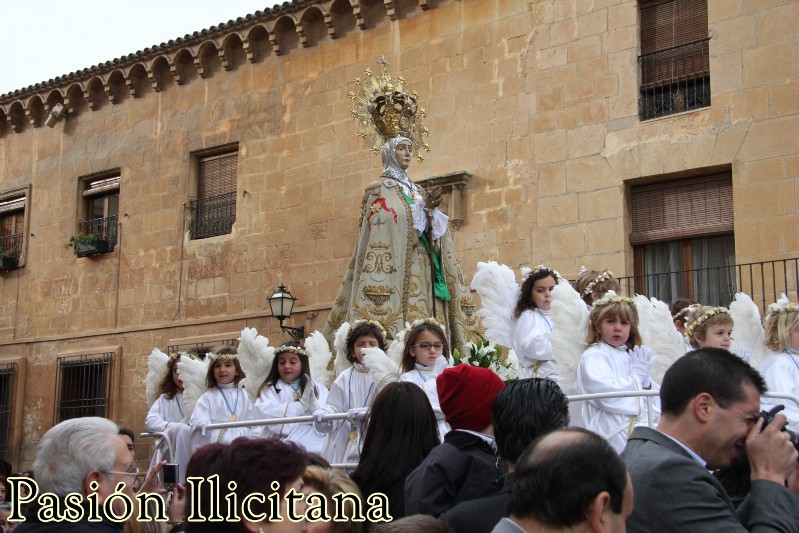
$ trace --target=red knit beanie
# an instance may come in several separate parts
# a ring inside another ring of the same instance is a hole
[[[445,369],[436,379],[436,385],[441,409],[445,416],[446,421],[453,429],[465,429],[475,431],[483,430],[492,423],[492,404],[495,397],[505,386],[501,378],[490,369],[464,364]]]

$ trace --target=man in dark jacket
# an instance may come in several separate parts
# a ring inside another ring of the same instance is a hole
[[[133,500],[132,485],[138,473],[126,444],[118,434],[118,426],[106,418],[86,417],[63,421],[47,431],[38,445],[33,467],[38,487],[27,500],[30,504],[26,520],[14,530],[20,533],[46,533],[50,532],[69,533],[93,533],[98,532],[117,533],[123,528],[123,522],[114,522],[103,509],[103,503],[120,487],[118,494]],[[55,519],[44,523],[45,516],[40,516],[39,511],[45,511],[47,507],[54,508],[53,504],[37,499],[44,493],[52,493],[58,500],[58,508],[53,515]],[[76,520],[64,513],[66,495],[74,493],[80,495],[82,500],[71,506],[78,513],[82,512],[82,517]],[[117,496],[109,502],[109,512],[119,517],[124,517],[126,511],[124,498]],[[89,522],[92,505],[86,496],[96,492],[99,521]],[[14,506],[18,511],[19,505],[15,502]]]
[[[494,495],[462,502],[440,516],[441,520],[449,524],[456,532],[489,533],[502,518],[507,516],[507,505],[516,462],[529,444],[539,437],[569,425],[568,400],[556,382],[546,379],[532,378],[521,380],[508,384],[495,398],[493,404],[493,427],[499,453],[508,463],[508,473],[499,480],[499,491]]]
[[[434,448],[425,460],[405,479],[405,515],[420,514],[430,514],[436,516],[460,502],[493,494],[497,491],[496,480],[506,473],[506,467],[497,450],[493,433],[491,408],[494,398],[504,387],[503,381],[489,369],[463,364],[445,370],[438,376],[436,383],[441,409],[452,429],[445,437],[444,443]]]

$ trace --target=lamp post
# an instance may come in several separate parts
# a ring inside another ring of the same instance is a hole
[[[281,282],[277,289],[268,299],[272,315],[279,320],[282,331],[288,333],[292,338],[300,340],[304,338],[304,326],[296,327],[285,326],[283,322],[291,315],[295,300],[297,300]]]

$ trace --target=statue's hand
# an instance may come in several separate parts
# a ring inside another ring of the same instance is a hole
[[[425,207],[430,209],[434,209],[440,206],[442,198],[442,191],[441,187],[435,186],[426,191],[424,199],[425,203]]]

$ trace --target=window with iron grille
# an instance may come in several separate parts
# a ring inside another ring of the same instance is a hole
[[[96,235],[97,239],[108,243],[107,249],[110,251],[114,249],[117,242],[118,221],[121,177],[119,168],[81,178],[81,193],[83,200],[83,220],[78,223],[78,233]]]
[[[639,57],[640,77],[639,111],[640,119],[645,120],[709,106],[711,102],[707,0],[650,0],[640,2],[641,53]]]
[[[238,334],[229,334],[213,338],[205,337],[201,337],[193,339],[173,339],[168,347],[168,353],[187,352],[200,358],[204,358],[210,351],[212,347],[223,345],[238,346]]]
[[[238,150],[237,147],[212,154],[206,152],[197,156],[197,198],[190,202],[191,215],[190,232],[190,239],[201,239],[231,233],[236,215],[236,203]]]
[[[632,224],[631,243],[634,247],[635,292],[648,295],[670,303],[677,297],[689,297],[707,305],[728,305],[736,289],[735,254],[733,227],[732,181],[730,171],[700,177],[672,180],[666,182],[632,187],[630,191]]]
[[[17,363],[0,364],[0,455],[4,460],[8,460],[11,437],[11,427],[12,407],[13,389]]]
[[[107,417],[111,391],[111,366],[113,351],[101,354],[81,355],[57,358],[56,403],[54,413],[54,423],[73,418],[89,416]]]
[[[2,269],[9,270],[16,268],[22,255],[24,238],[26,214],[26,204],[28,196],[27,188],[0,193],[0,258],[2,258]]]

